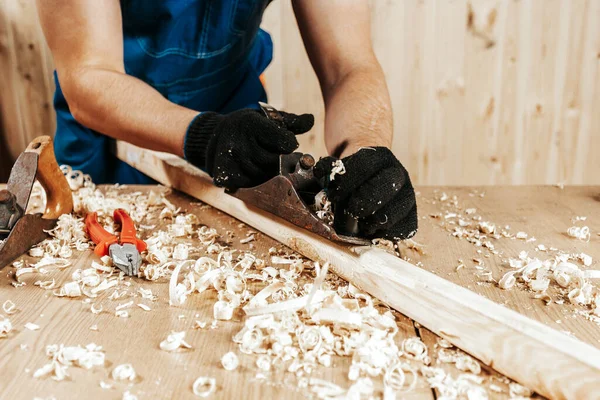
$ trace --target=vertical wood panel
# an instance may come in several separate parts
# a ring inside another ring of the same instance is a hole
[[[44,134],[54,134],[55,116],[51,103],[54,87],[51,67],[45,41],[38,20],[35,2],[30,0],[1,1],[0,10],[0,78],[3,88],[1,102],[5,140],[10,154],[13,158],[21,152],[34,137]]]
[[[417,184],[531,184],[575,183],[600,184],[600,4],[598,0],[370,0],[373,46],[386,76],[394,110],[394,152],[410,171]],[[14,156],[36,135],[53,132],[55,122],[51,104],[53,89],[52,62],[39,26],[34,2],[30,0],[0,1],[0,111],[5,140],[2,150]],[[274,43],[274,60],[266,72],[269,100],[275,106],[297,112],[313,112],[316,118],[315,129],[299,138],[301,150],[324,156],[324,109],[318,82],[306,55],[289,0],[271,2],[264,16],[263,27],[271,33]]]

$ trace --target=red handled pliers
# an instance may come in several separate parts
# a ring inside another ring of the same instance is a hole
[[[114,221],[121,226],[121,230],[120,239],[107,231],[99,224],[96,212],[88,213],[85,220],[86,228],[90,237],[97,245],[94,251],[98,256],[110,255],[114,265],[130,276],[137,276],[142,259],[140,253],[147,249],[147,244],[143,241],[137,238],[135,226],[132,219],[124,209],[116,209],[114,212]]]

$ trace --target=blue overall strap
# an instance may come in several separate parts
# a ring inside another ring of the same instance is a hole
[[[125,71],[149,84],[170,101],[198,111],[227,112],[246,107],[256,107],[257,101],[266,101],[266,94],[258,77],[272,59],[272,43],[269,35],[258,28],[268,0],[163,0],[159,1],[137,0],[120,0],[122,9]],[[55,151],[59,163],[68,164],[91,175],[96,183],[152,183],[151,179],[115,158],[112,152],[114,141],[108,137],[85,127],[73,119],[57,78],[54,104],[57,115],[57,128],[55,140]]]

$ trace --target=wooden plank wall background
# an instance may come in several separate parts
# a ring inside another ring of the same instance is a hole
[[[0,148],[0,174],[6,177],[14,160],[33,138],[43,134],[53,134],[55,127],[55,116],[52,106],[52,98],[54,89],[52,60],[40,27],[34,0],[0,0],[0,124]]]
[[[541,184],[545,183],[600,184],[600,0],[371,0],[372,38],[376,53],[385,71],[394,107],[395,135],[393,149],[418,184]],[[0,113],[5,137],[0,146],[14,156],[36,135],[53,131],[55,122],[51,106],[53,87],[50,56],[39,27],[33,0],[0,1]],[[272,34],[275,45],[275,60],[267,71],[268,91],[272,105],[300,112],[313,112],[317,118],[315,130],[301,138],[302,150],[318,155],[325,154],[323,139],[323,105],[317,81],[305,53],[294,18],[290,0],[275,0],[266,11],[263,26]]]

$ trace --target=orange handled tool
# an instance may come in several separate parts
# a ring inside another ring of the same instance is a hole
[[[146,250],[147,244],[138,238],[133,221],[124,209],[118,209],[114,211],[114,218],[115,222],[121,225],[121,230],[120,239],[115,235],[108,232],[99,224],[96,212],[90,213],[86,216],[85,222],[86,228],[90,237],[97,245],[94,251],[98,256],[110,255],[114,264],[128,275],[137,275],[141,260],[140,252]]]

